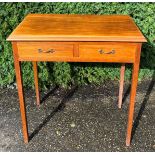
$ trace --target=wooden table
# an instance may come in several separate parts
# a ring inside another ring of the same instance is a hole
[[[40,103],[38,83],[37,62],[40,61],[86,62],[100,62],[117,63],[121,63],[120,79],[119,100],[118,107],[121,108],[122,100],[124,77],[125,67],[125,63],[133,63],[132,80],[129,109],[128,118],[127,132],[126,139],[126,145],[129,146],[130,145],[135,101],[140,59],[141,48],[142,42],[146,42],[146,40],[130,16],[124,15],[75,15],[43,14],[28,14],[25,18],[17,27],[8,38],[7,40],[12,42],[14,60],[20,105],[24,142],[28,143],[29,139],[27,126],[25,105],[24,101],[23,88],[21,74],[21,68],[20,63],[23,61],[32,61],[33,65],[35,85],[36,92],[37,104],[38,106]]]

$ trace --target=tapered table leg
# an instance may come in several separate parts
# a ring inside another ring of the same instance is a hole
[[[133,123],[134,107],[135,103],[136,91],[138,80],[139,65],[140,61],[141,43],[140,45],[139,43],[135,58],[135,61],[133,65],[132,78],[131,90],[130,97],[129,111],[128,116],[127,134],[126,137],[126,146],[130,146],[131,139],[132,127]]]
[[[118,106],[120,109],[122,105],[123,88],[124,82],[125,67],[125,64],[122,64],[120,71],[120,82],[119,93]]]
[[[24,100],[23,89],[22,81],[21,70],[20,62],[18,61],[17,50],[16,43],[12,43],[13,47],[14,58],[14,62],[16,77],[17,85],[18,89],[18,93],[20,106],[21,117],[22,123],[22,127],[24,140],[25,144],[26,142],[27,144],[29,139],[28,134],[27,121],[26,116],[26,112]]]
[[[39,107],[40,105],[40,97],[39,90],[38,77],[37,63],[37,62],[34,61],[32,62],[33,64],[34,78],[35,87],[36,95],[36,102]]]

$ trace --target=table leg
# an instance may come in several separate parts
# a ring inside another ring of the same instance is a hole
[[[125,64],[122,64],[120,71],[120,83],[119,92],[119,96],[118,107],[121,108],[122,104],[123,88],[124,82],[125,67]]]
[[[37,62],[34,61],[32,62],[33,64],[34,78],[35,85],[36,95],[36,100],[37,106],[40,106],[40,98],[39,91],[38,78],[38,73],[37,66]]]
[[[27,121],[26,116],[26,112],[24,100],[23,89],[22,81],[21,70],[21,65],[18,59],[17,52],[17,50],[16,43],[11,44],[13,45],[14,57],[14,62],[16,77],[17,85],[18,89],[18,93],[20,106],[21,117],[22,123],[22,127],[24,140],[25,144],[26,142],[27,144],[29,139],[28,134]]]
[[[133,122],[134,108],[136,95],[136,91],[138,80],[139,65],[140,61],[141,43],[140,45],[139,43],[135,58],[135,61],[133,65],[132,78],[131,90],[130,97],[129,111],[128,116],[127,134],[126,137],[126,146],[130,146],[131,138],[132,128]]]

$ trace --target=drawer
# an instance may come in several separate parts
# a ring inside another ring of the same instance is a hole
[[[135,53],[137,48],[137,44],[135,43],[128,43],[116,42],[118,43],[110,42],[104,42],[92,43],[88,42],[90,43],[84,43],[79,45],[79,54],[81,59],[88,59],[86,60],[93,62],[91,61],[110,62],[129,62],[129,63],[134,61],[135,57]]]
[[[62,60],[66,58],[72,58],[73,56],[73,44],[69,44],[63,43],[60,44],[56,42],[17,42],[17,44],[19,60],[38,60],[36,61],[43,60],[50,60],[52,61],[62,59]]]

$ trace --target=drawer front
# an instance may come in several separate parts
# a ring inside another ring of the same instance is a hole
[[[36,60],[53,60],[62,59],[62,60],[66,58],[72,58],[73,56],[73,45],[71,44],[66,44],[60,43],[62,44],[51,42],[18,42],[17,45],[18,49],[18,53],[19,59],[24,60]]]
[[[91,61],[95,61],[114,62],[133,62],[135,58],[135,53],[137,48],[137,44],[135,43],[122,43],[116,42],[118,43],[108,42],[109,43],[103,42],[105,43],[84,43],[80,45],[79,46],[79,54],[81,59],[86,59]]]

